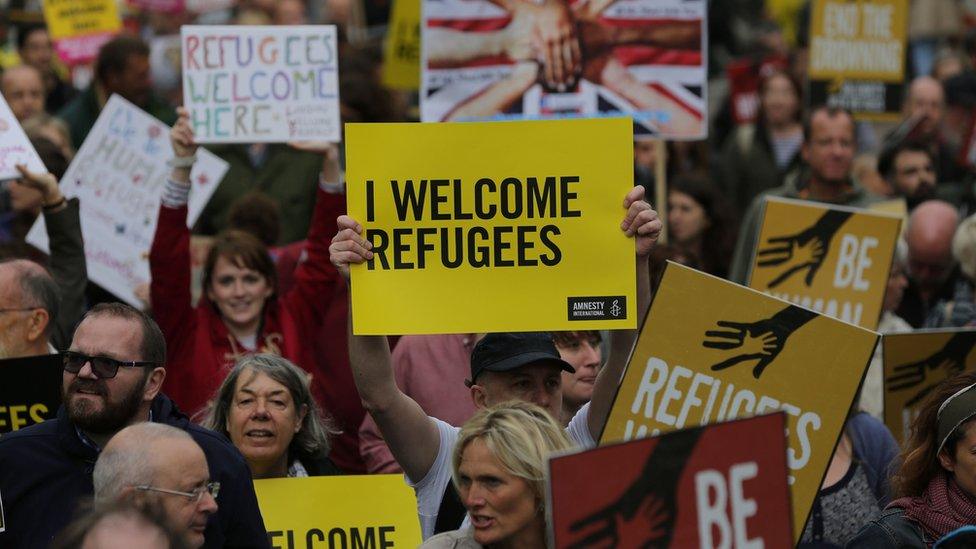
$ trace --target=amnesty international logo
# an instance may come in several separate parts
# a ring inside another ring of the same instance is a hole
[[[569,321],[577,321],[619,319],[626,317],[626,296],[597,296],[593,297],[567,297],[567,317]]]

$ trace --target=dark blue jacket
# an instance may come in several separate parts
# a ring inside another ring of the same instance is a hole
[[[25,548],[38,549],[47,547],[53,539],[74,517],[79,503],[93,495],[92,471],[99,452],[80,438],[74,425],[70,423],[62,406],[56,418],[3,436],[0,440],[0,522],[0,547],[7,549]],[[153,421],[168,424],[187,431],[205,452],[212,480],[221,482],[217,513],[211,517],[205,532],[206,547],[263,548],[270,547],[258,505],[249,469],[243,457],[224,436],[190,423],[187,417],[179,411],[168,397],[159,394],[151,406]]]

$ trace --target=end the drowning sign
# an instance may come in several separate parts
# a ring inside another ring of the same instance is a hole
[[[635,246],[619,227],[625,216],[622,200],[632,186],[632,123],[627,119],[520,122],[411,124],[350,124],[346,127],[348,207],[351,216],[364,226],[364,237],[372,243],[373,259],[352,269],[353,324],[355,334],[403,334],[634,328]]]

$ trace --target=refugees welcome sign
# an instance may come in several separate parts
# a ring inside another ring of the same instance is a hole
[[[338,94],[338,53],[334,26],[182,26],[182,48],[184,102],[189,110],[195,138],[199,143],[243,143],[323,140],[340,141]]]
[[[352,269],[353,322],[356,334],[456,333],[510,331],[634,328],[635,271],[634,244],[619,228],[625,214],[623,198],[632,187],[632,128],[628,118],[529,122],[414,124],[351,124],[346,127],[348,204],[350,214],[365,227],[364,235],[372,244],[373,259]]]

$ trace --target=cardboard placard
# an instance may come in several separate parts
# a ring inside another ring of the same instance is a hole
[[[89,62],[96,58],[99,48],[121,30],[122,25],[116,0],[44,0],[42,4],[45,21],[59,57],[70,66]]]
[[[774,414],[672,432],[655,437],[602,447],[549,460],[548,497],[554,546],[564,548],[603,547],[654,547],[658,548],[713,547],[787,547],[792,545],[791,522],[786,458],[785,413]]]
[[[878,334],[802,308],[727,281],[669,262],[614,402],[601,442],[620,441],[780,410],[787,412],[788,458],[792,482],[793,533],[799,537],[878,339]]]
[[[25,164],[29,170],[42,173],[48,171],[2,95],[0,95],[0,181],[21,178],[20,174],[16,168],[16,164]]]
[[[881,315],[885,291],[901,225],[901,218],[879,212],[803,201],[769,197],[765,204],[762,226],[754,253],[749,287],[827,315],[870,329],[876,328]]]
[[[884,365],[884,417],[885,423],[899,442],[904,443],[908,437],[912,421],[917,417],[919,408],[925,397],[941,382],[962,372],[976,370],[976,329],[961,330],[951,329],[947,330],[926,330],[909,333],[885,335],[882,342]]]
[[[340,140],[338,72],[338,55],[335,26],[203,26],[183,25],[181,29],[184,104],[189,111],[195,138],[199,143],[238,143]]]
[[[908,0],[815,0],[812,5],[811,16],[809,78],[810,105],[827,105],[848,108],[858,119],[877,120],[897,120],[900,116],[907,46]]]
[[[360,475],[270,479],[254,480],[254,487],[272,548],[281,549],[318,545],[326,547],[416,548],[421,542],[421,532],[417,514],[416,499],[412,489],[406,485],[401,475]]]
[[[624,217],[623,198],[632,187],[632,137],[629,119],[612,119],[487,123],[399,124],[348,124],[346,130],[348,213],[365,227],[364,236],[373,243],[374,260],[351,268],[354,333],[359,334],[418,334],[629,328],[636,326],[634,244],[619,228]]]
[[[421,118],[424,122],[455,121],[518,120],[576,117],[631,116],[636,137],[678,140],[703,139],[707,134],[707,21],[705,0],[630,0],[622,2],[591,2],[577,9],[563,3],[514,3],[510,12],[491,0],[423,0]],[[539,35],[560,35],[562,23],[572,29],[567,40],[549,45],[561,55],[540,51]],[[557,80],[557,67],[575,46],[579,52],[578,71],[566,70],[567,75]]]
[[[89,279],[133,306],[143,306],[133,291],[136,287],[150,281],[148,255],[155,232],[164,185],[172,170],[165,164],[173,155],[169,137],[169,127],[119,96],[113,95],[102,110],[91,131],[62,178],[61,191],[67,198],[78,197]],[[187,225],[192,226],[228,169],[227,163],[201,147],[191,173],[191,189]],[[43,217],[39,217],[26,236],[26,242],[48,253],[48,239]]]
[[[421,47],[420,14],[420,0],[394,0],[389,29],[384,45],[384,60],[382,70],[383,85],[391,88],[411,91],[420,89],[420,51]]]
[[[55,416],[60,405],[63,367],[60,354],[53,354],[19,358],[0,360],[0,435],[42,422]]]

